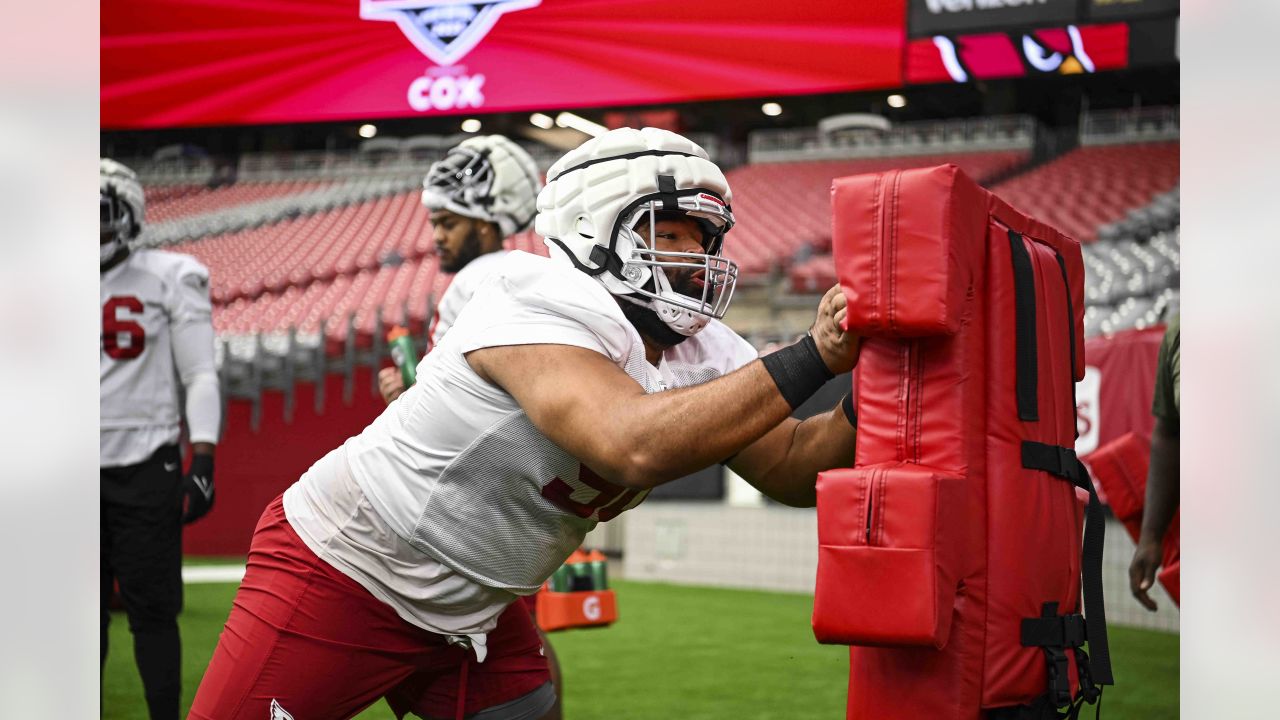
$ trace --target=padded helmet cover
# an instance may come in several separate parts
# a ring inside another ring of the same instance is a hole
[[[532,222],[535,212],[535,199],[542,185],[536,163],[524,149],[504,136],[490,135],[470,138],[449,150],[445,157],[433,164],[424,178],[422,202],[430,210],[447,210],[463,216],[497,224],[505,237],[527,229]]]
[[[720,256],[724,234],[732,227],[731,192],[724,175],[699,145],[677,134],[657,128],[619,128],[588,141],[556,162],[548,172],[548,184],[538,196],[535,230],[545,238],[551,257],[568,263],[599,280],[610,293],[654,310],[667,326],[687,337],[698,332],[710,319],[724,317],[737,277],[737,264]],[[633,230],[648,219],[652,234],[654,212],[681,214],[696,221],[703,233],[703,253],[659,251],[651,237],[643,238]],[[691,268],[703,278],[701,298],[679,293],[672,288],[668,275],[677,268],[686,272]]]

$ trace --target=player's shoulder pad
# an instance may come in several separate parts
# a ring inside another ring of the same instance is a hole
[[[757,358],[759,353],[752,345],[720,320],[712,319],[701,331],[687,341],[672,349],[675,358],[682,362],[694,365],[710,365],[718,368],[722,374],[726,374]]]
[[[625,356],[630,340],[628,330],[630,326],[614,298],[599,282],[574,268],[566,266],[548,258],[521,251],[512,251],[493,268],[484,288],[477,292],[503,292],[514,302],[536,311],[561,317],[581,324],[606,341],[610,348]]]
[[[476,282],[487,276],[502,264],[511,251],[501,250],[496,252],[488,253],[476,257],[454,275],[454,283],[463,280]]]
[[[474,259],[455,274],[449,288],[446,292],[462,296],[464,303],[504,261],[509,252],[506,250],[482,255]]]
[[[169,281],[193,284],[197,283],[204,287],[208,287],[209,271],[200,261],[190,255],[157,249],[140,249],[132,252],[137,262],[151,272]]]

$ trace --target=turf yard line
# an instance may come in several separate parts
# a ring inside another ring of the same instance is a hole
[[[182,576],[185,584],[213,583],[238,583],[243,579],[245,572],[245,565],[239,564],[237,565],[209,565],[185,566],[182,570]]]

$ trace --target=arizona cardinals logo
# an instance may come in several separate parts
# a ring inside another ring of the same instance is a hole
[[[279,704],[277,700],[273,699],[270,705],[270,713],[269,720],[294,720],[293,716],[289,713]]]
[[[1079,27],[1074,25],[1023,32],[989,33],[953,37],[941,35],[934,36],[931,41],[936,50],[933,62],[939,60],[947,75],[957,83],[977,79],[1028,76],[1039,74],[1078,74],[1123,67],[1127,57],[1127,28],[1122,25],[1110,24]],[[943,79],[922,76],[920,69],[912,67],[921,53],[914,51],[909,62],[908,73],[912,82],[937,81]]]
[[[538,6],[542,0],[505,0],[473,2],[466,0],[360,0],[360,17],[365,20],[395,21],[404,34],[421,52],[438,65],[447,66],[456,63],[476,46],[494,25],[502,14]]]

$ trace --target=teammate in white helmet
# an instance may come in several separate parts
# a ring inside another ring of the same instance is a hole
[[[859,339],[841,330],[845,302],[837,287],[824,295],[810,336],[759,360],[753,348],[722,323],[736,280],[736,266],[719,254],[733,222],[731,193],[723,175],[699,146],[674,133],[649,128],[615,130],[589,141],[554,164],[539,198],[536,228],[553,250],[550,259],[513,251],[493,270],[419,369],[419,380],[363,431],[321,459],[267,509],[254,535],[245,579],[193,706],[192,718],[258,718],[278,710],[299,718],[346,718],[385,695],[398,715],[489,720],[536,718],[555,702],[529,614],[514,601],[537,590],[597,524],[639,504],[653,487],[722,461],[774,499],[793,505],[813,506],[817,472],[852,463],[856,423],[848,404],[802,422],[789,415],[831,377],[854,366]]]
[[[101,662],[105,663],[108,646],[109,602],[117,582],[134,639],[135,656],[151,718],[175,719],[179,712],[181,656],[177,617],[182,605],[181,552],[183,523],[194,521],[209,511],[214,501],[213,456],[220,424],[221,402],[215,364],[207,269],[188,256],[148,249],[130,249],[129,242],[141,232],[145,210],[144,193],[136,175],[124,165],[108,159],[100,159],[101,271],[100,435],[101,495]],[[192,453],[189,473],[183,478],[178,443],[182,416],[184,410]]]
[[[431,166],[423,181],[422,202],[429,212],[441,271],[456,274],[437,306],[432,321],[427,350],[436,346],[481,283],[507,253],[503,248],[504,239],[531,227],[536,211],[535,200],[542,186],[541,176],[532,157],[520,146],[503,136],[491,135],[468,139],[448,151],[445,157]],[[404,391],[402,375],[397,368],[389,367],[379,372],[379,390],[388,404]]]

